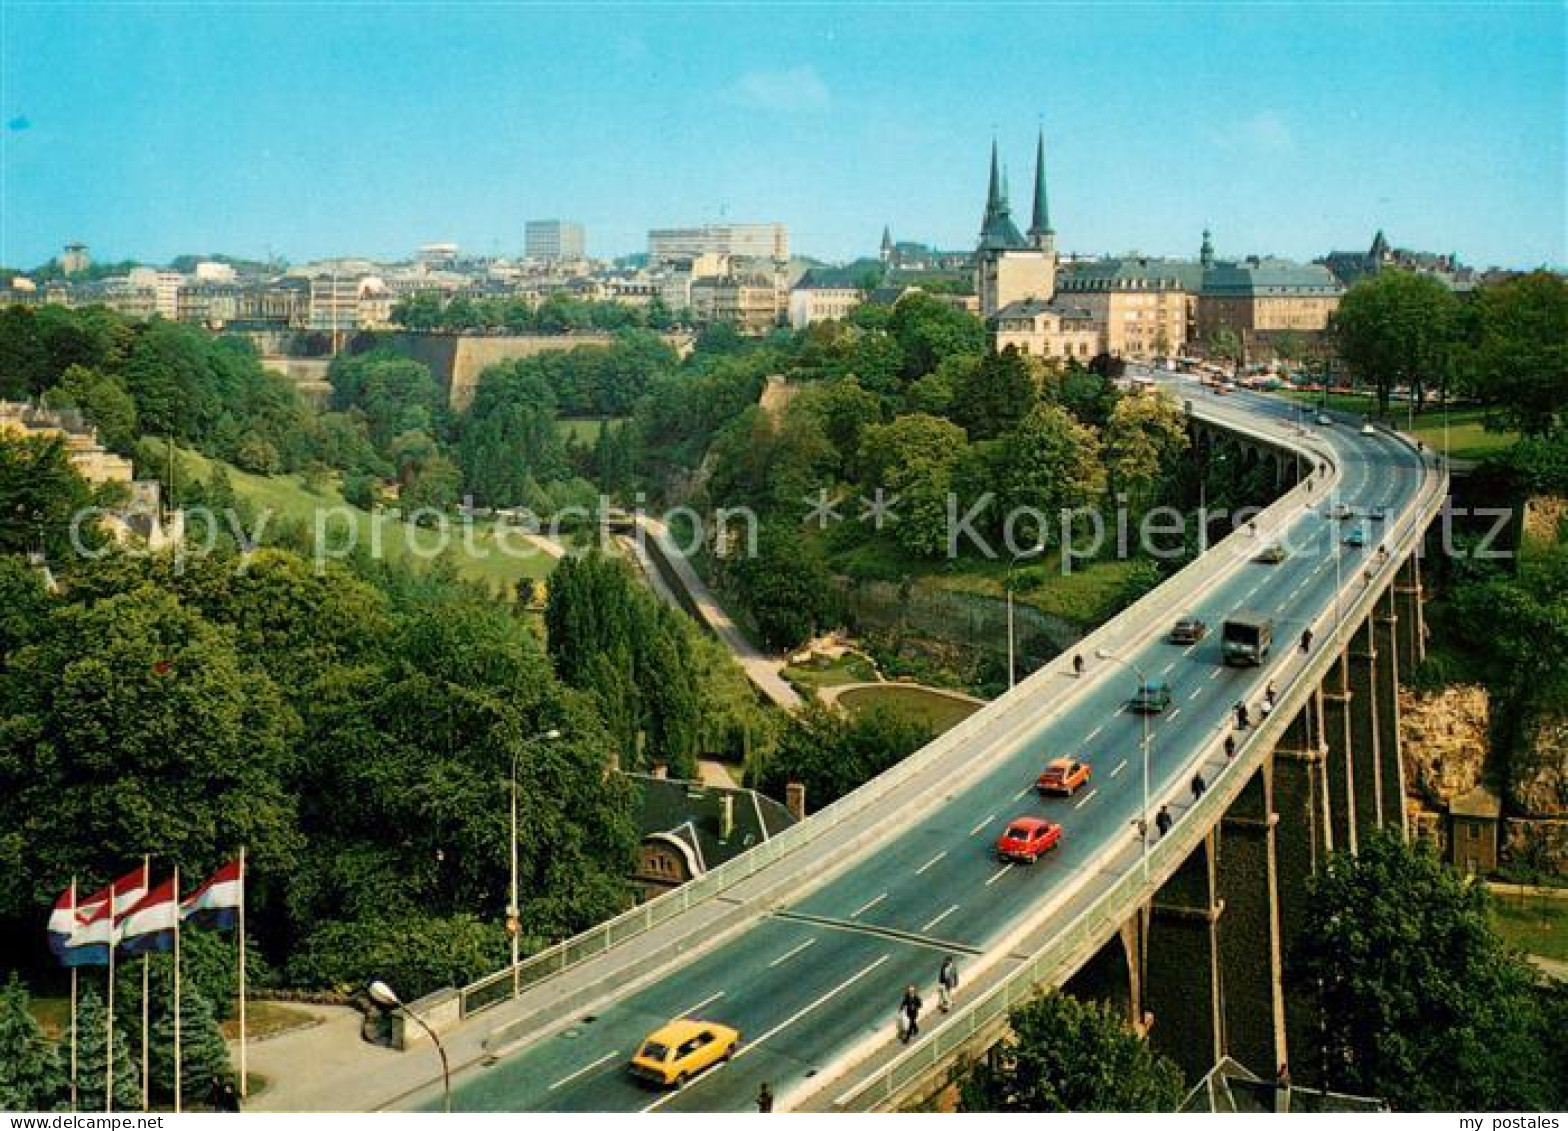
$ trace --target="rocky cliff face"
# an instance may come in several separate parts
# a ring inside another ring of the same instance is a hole
[[[1471,791],[1481,780],[1488,750],[1489,696],[1485,689],[1476,685],[1455,685],[1433,695],[1400,690],[1402,751],[1408,795],[1428,808],[1446,812],[1449,802]]]
[[[1509,776],[1507,798],[1508,808],[1518,815],[1539,818],[1568,818],[1568,709],[1542,713],[1526,727]]]

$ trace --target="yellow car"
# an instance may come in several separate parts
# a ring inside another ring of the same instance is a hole
[[[716,1023],[683,1018],[672,1021],[648,1035],[628,1065],[633,1075],[663,1087],[681,1088],[686,1082],[714,1065],[732,1059],[742,1035],[735,1029]]]

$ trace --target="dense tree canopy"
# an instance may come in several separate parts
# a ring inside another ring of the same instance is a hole
[[[974,1112],[1175,1112],[1185,1091],[1179,1068],[1131,1030],[1113,1006],[1097,1002],[1087,1002],[1053,991],[1009,1011],[1010,1036],[995,1047],[960,1082],[962,1110]]]
[[[1379,833],[1362,840],[1357,854],[1337,853],[1309,882],[1306,919],[1290,962],[1292,975],[1321,1008],[1320,1048],[1296,1052],[1295,1060],[1314,1055],[1331,1089],[1386,1099],[1397,1111],[1499,1110],[1558,1110],[1568,1100],[1562,1068],[1568,1053],[1561,1005],[1539,995],[1531,969],[1508,951],[1488,919],[1488,892],[1440,863],[1427,844],[1407,844],[1397,834]]]
[[[1375,391],[1380,412],[1387,414],[1391,391],[1397,386],[1407,387],[1419,402],[1431,389],[1445,387],[1451,365],[1459,313],[1458,299],[1442,282],[1430,276],[1402,271],[1385,271],[1360,281],[1344,295],[1330,321],[1338,352],[1356,376]]]

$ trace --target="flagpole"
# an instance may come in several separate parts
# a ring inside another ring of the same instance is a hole
[[[176,864],[173,874],[173,891],[175,903],[174,927],[174,1110],[176,1114],[181,1113],[182,1083],[181,1044],[181,966],[179,900],[179,870]]]
[[[247,1044],[248,1037],[246,1001],[246,941],[245,928],[246,848],[242,845],[239,853],[240,875],[240,890],[238,912],[238,968],[239,990],[240,1061],[239,1095],[242,1101],[248,1097]]]
[[[71,1109],[73,1113],[78,1111],[78,973],[76,965],[71,965],[71,1048],[70,1077]],[[71,925],[76,928],[77,886],[76,878],[73,874],[70,890],[70,903]]]
[[[150,954],[143,955],[142,972],[142,1087],[144,1112],[149,1111],[150,1081],[149,1038],[150,962]],[[150,856],[144,855],[144,883],[150,880]]]
[[[114,928],[116,912],[116,882],[109,885],[108,974],[106,1023],[106,1068],[105,1112],[112,1112],[114,1084],[113,1077],[115,963],[116,942]]]

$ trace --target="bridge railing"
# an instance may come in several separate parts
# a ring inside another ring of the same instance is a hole
[[[790,828],[686,884],[520,961],[515,973],[511,965],[458,990],[464,1017],[504,1002],[519,992],[605,953],[626,940],[641,935],[749,879],[834,829],[907,789],[910,782],[950,759],[968,773],[982,768],[964,750],[992,728],[1021,709],[1039,710],[1039,696],[1071,673],[1071,658],[1065,652],[995,700],[881,775]],[[1258,541],[1283,524],[1312,498],[1310,475],[1259,513],[1257,539],[1239,529],[1209,547],[1207,552],[1079,642],[1079,652],[1092,656],[1097,648],[1112,648],[1139,639],[1187,609],[1196,596],[1222,579],[1232,557],[1254,553]],[[1309,456],[1333,468],[1332,452],[1307,450],[1304,437],[1282,434],[1238,421],[1227,421],[1224,426],[1270,446],[1290,449],[1293,443]],[[810,864],[813,876],[826,876],[834,862],[817,860]],[[1071,681],[1066,699],[1082,683]]]
[[[1149,848],[1146,875],[1139,852],[1123,854],[1124,872],[1046,945],[999,984],[950,1015],[930,1035],[857,1084],[834,1103],[837,1110],[873,1110],[885,1107],[973,1048],[979,1038],[989,1039],[1004,1030],[1010,1010],[1034,997],[1042,985],[1058,983],[1064,972],[1078,968],[1128,920],[1131,910],[1148,903],[1218,823],[1319,684],[1379,595],[1380,586],[1362,588],[1337,626],[1332,608],[1319,617],[1322,645],[1313,652],[1274,710],[1260,721],[1203,795],[1185,807],[1167,834]],[[1418,551],[1426,529],[1441,510],[1448,489],[1446,470],[1429,466],[1423,456],[1423,487],[1418,499],[1390,533],[1390,568],[1396,569],[1405,556]],[[1356,578],[1346,578],[1335,603]]]

